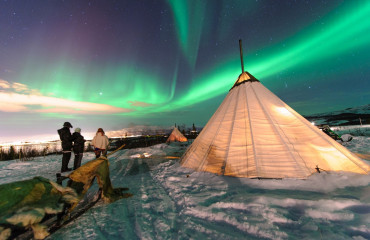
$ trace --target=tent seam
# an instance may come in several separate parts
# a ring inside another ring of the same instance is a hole
[[[203,137],[202,136],[200,132],[200,135],[195,139],[193,143],[187,150],[184,154],[184,155],[181,160],[181,164],[184,164],[190,159],[186,157],[190,154],[191,154],[192,151],[191,151],[194,147],[194,153],[197,148],[198,150],[199,143],[197,142],[201,141],[201,138],[199,137]],[[227,95],[224,100],[214,114],[213,114],[210,119],[211,121],[213,117],[216,116],[219,111],[222,111],[219,109],[222,109],[224,104],[224,102],[228,97],[229,99],[228,95]],[[211,122],[208,122],[204,128],[203,128],[201,132],[205,132],[206,132],[209,127],[210,125],[211,127]],[[197,169],[198,171],[200,168],[200,166],[198,166]],[[193,145],[195,142],[196,144],[193,148]],[[183,159],[186,159],[186,161],[183,161]],[[201,161],[201,165],[203,166],[203,164]]]
[[[303,163],[307,170],[310,175],[312,173],[311,169],[307,166],[306,162],[299,152],[300,151],[297,151],[294,144],[293,144],[285,133],[285,131],[281,128],[279,124],[278,123],[276,127],[275,124],[273,124],[276,129],[280,129],[279,134],[284,136],[284,137],[288,142],[291,146],[291,147],[294,151],[300,158],[303,162]],[[298,164],[297,159],[291,154],[292,155],[295,162],[296,162],[296,166],[300,166],[300,164]],[[287,146],[288,150],[290,149],[288,145],[285,142],[283,143]],[[284,106],[287,105],[278,98],[278,100],[282,102]],[[266,88],[266,90],[268,90],[268,92],[273,94],[274,95],[273,93]],[[271,117],[271,120],[274,121],[275,121],[275,119]],[[267,108],[266,111],[270,113]],[[262,84],[260,85],[265,88]],[[300,170],[302,171],[302,167]]]
[[[257,160],[256,150],[254,140],[253,130],[252,125],[252,121],[249,107],[248,100],[248,98],[246,102],[247,104],[248,116],[250,128],[251,134],[252,145],[253,147],[254,159],[256,167],[256,176],[258,177],[260,172],[260,168],[259,164]],[[253,89],[252,84],[250,84],[249,87]],[[247,95],[247,88],[246,90],[246,97]],[[256,96],[255,92],[254,93]]]
[[[347,154],[342,151],[345,150],[350,151],[346,149],[338,149],[338,147],[340,148],[344,148],[343,146],[339,144],[339,146],[335,146],[333,142],[329,141],[331,140],[326,138],[331,138],[325,134],[324,133],[325,138],[324,136],[325,141],[329,143],[332,147],[336,148],[342,154],[350,161],[356,165],[366,173],[368,173],[368,171],[361,166],[356,162],[353,161]],[[299,120],[300,121],[307,126],[308,126],[308,128],[318,136],[320,137],[322,135],[318,134],[321,132],[317,132],[311,128],[310,124],[309,126],[305,121],[301,121],[303,120],[293,112],[288,110],[288,111],[296,116]],[[317,131],[320,131],[318,128]],[[360,161],[360,158],[359,159]]]
[[[228,158],[229,158],[229,155],[230,145],[233,134],[235,120],[237,107],[239,102],[239,96],[240,92],[238,89],[237,94],[237,100],[234,109],[233,120],[231,126],[231,133],[229,137],[229,142],[226,153],[226,157],[222,166],[221,167],[221,174],[223,175],[225,174],[225,170]]]
[[[226,114],[225,113],[222,117],[222,121],[220,121],[220,123],[217,129],[217,131],[214,136],[208,148],[208,149],[204,155],[201,162],[202,162],[201,167],[200,165],[199,169],[202,169],[204,165],[205,159],[209,154],[210,150],[213,145],[213,143],[216,138],[216,137],[218,134],[221,127],[221,126]],[[229,105],[228,106],[230,105],[231,101],[229,101]],[[229,107],[225,108],[228,109],[228,108]]]
[[[260,105],[262,109],[265,114],[265,115],[270,122],[273,127],[274,130],[279,137],[282,142],[287,150],[289,154],[293,159],[296,163],[298,166],[296,158],[294,156],[290,151],[290,149],[283,139],[280,133],[274,123],[272,119],[268,114],[267,110],[265,108],[262,104],[259,98],[256,93],[254,88],[252,88],[252,90],[256,96],[256,98]]]

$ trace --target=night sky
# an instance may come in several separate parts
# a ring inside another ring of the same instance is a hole
[[[331,1],[221,0],[170,0],[166,1],[156,0],[91,1],[75,0],[61,1],[52,0],[0,1],[0,96],[1,138],[9,138],[56,133],[65,121],[70,121],[74,127],[82,127],[82,133],[94,131],[99,127],[109,130],[116,130],[137,124],[156,125],[167,127],[177,124],[204,126],[220,104],[241,72],[238,40],[242,38],[245,69],[296,111],[303,115],[338,110],[370,103],[370,1]]]

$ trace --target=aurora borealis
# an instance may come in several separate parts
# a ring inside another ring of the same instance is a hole
[[[94,131],[99,127],[109,130],[121,129],[130,124],[140,124],[170,126],[176,123],[181,124],[203,126],[220,104],[241,72],[240,65],[238,39],[243,40],[245,70],[251,73],[268,88],[299,113],[304,115],[337,110],[369,103],[370,97],[370,1],[284,1],[262,0],[255,1],[239,0],[176,0],[96,1],[52,0],[51,1],[0,1],[0,108],[2,137],[26,136],[37,134],[54,134],[64,121],[70,121],[74,127],[80,127],[85,131]]]

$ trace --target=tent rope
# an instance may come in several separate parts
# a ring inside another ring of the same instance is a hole
[[[316,165],[316,168],[315,168],[318,173],[322,173],[320,172],[322,171],[329,172],[328,171],[318,167],[318,165]],[[321,171],[320,171],[320,170],[321,170]]]

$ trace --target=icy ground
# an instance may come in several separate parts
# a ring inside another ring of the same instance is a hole
[[[182,155],[187,146],[183,144],[161,144],[146,148],[122,150],[109,157],[111,177],[114,187],[129,187],[133,197],[120,200],[108,205],[100,202],[76,220],[53,234],[49,239],[358,239],[370,239],[370,176],[344,173],[316,174],[306,180],[264,180],[242,179],[220,176],[208,173],[197,173],[179,166],[179,159],[169,158]],[[61,155],[53,155],[37,158],[30,162],[20,162],[14,161],[0,162],[0,184],[29,178],[39,175],[55,180],[55,173],[60,169]],[[370,137],[356,137],[345,146],[355,152],[370,154]],[[85,153],[83,163],[93,158],[92,153]]]

